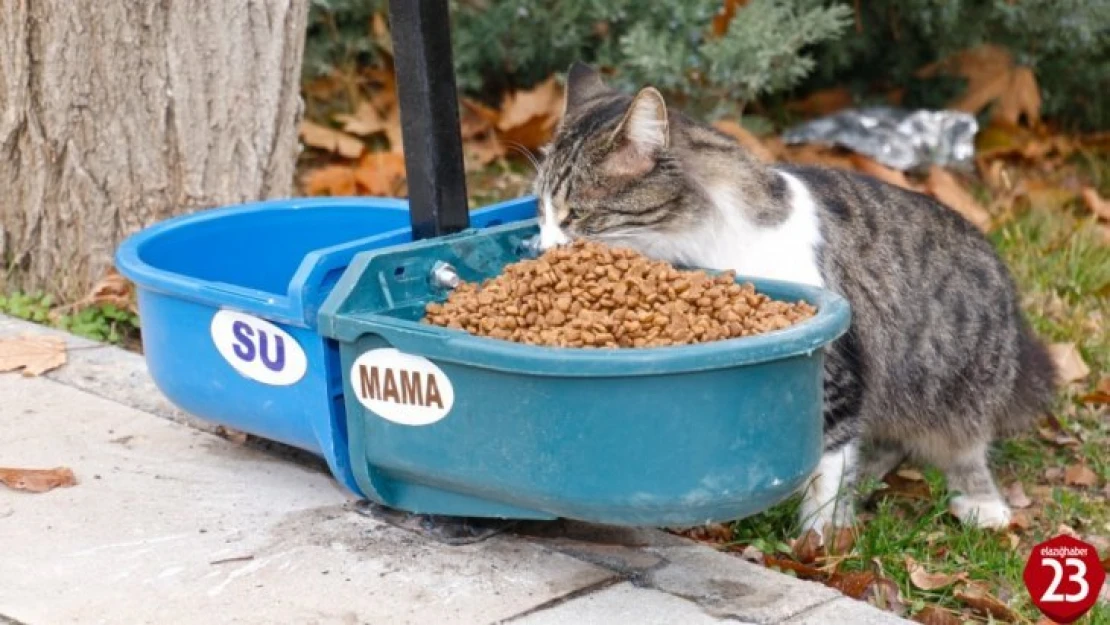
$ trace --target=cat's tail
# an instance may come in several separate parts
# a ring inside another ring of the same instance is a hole
[[[1018,369],[1010,405],[998,418],[996,424],[996,434],[1000,436],[1011,436],[1025,431],[1039,418],[1048,413],[1052,406],[1057,387],[1057,372],[1056,367],[1047,349],[1023,318],[1019,330]]]

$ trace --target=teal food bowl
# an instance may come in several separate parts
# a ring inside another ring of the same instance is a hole
[[[431,277],[439,263],[448,263],[466,282],[487,279],[527,254],[527,242],[538,230],[530,221],[358,253],[319,310],[318,330],[339,345],[348,457],[358,490],[378,503],[416,513],[477,517],[544,519],[560,517],[620,525],[675,526],[741,518],[771,507],[802,485],[817,464],[822,450],[823,350],[849,328],[848,302],[829,291],[796,284],[739,278],[775,299],[808,301],[818,309],[815,316],[790,328],[762,335],[688,346],[633,349],[581,349],[528,346],[420,323],[426,303],[444,300],[449,292]]]

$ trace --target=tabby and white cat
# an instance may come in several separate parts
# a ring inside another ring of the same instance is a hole
[[[547,248],[580,236],[633,249],[676,264],[735,271],[740,275],[793,281],[826,288],[845,296],[853,308],[850,331],[831,346],[826,355],[824,413],[825,453],[805,490],[801,523],[806,530],[851,524],[854,514],[847,492],[863,475],[880,478],[907,458],[939,467],[954,495],[950,511],[963,521],[989,527],[1007,526],[1011,515],[988,470],[987,449],[993,439],[1021,431],[1048,407],[1054,392],[1054,366],[1023,318],[1009,271],[976,227],[929,197],[888,185],[866,176],[819,168],[761,165],[728,137],[667,108],[660,93],[649,86],[632,97],[606,86],[595,70],[577,63],[568,72],[565,114],[535,179],[534,192],[540,201],[541,246]]]

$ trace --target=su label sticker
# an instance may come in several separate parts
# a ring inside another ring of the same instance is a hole
[[[307,368],[307,358],[302,348],[289,334],[268,321],[249,315],[228,310],[221,310],[214,315],[210,328],[212,339],[221,356],[237,371],[248,378],[267,385],[284,386],[296,383],[304,376]]]
[[[354,361],[350,371],[350,383],[356,397],[365,407],[379,416],[394,423],[411,426],[420,426],[432,424],[446,417],[453,406],[454,392],[451,382],[441,369],[426,358],[401,352],[394,348],[380,348],[365,352]]]

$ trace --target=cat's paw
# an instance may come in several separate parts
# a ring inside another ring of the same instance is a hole
[[[960,495],[952,499],[949,506],[950,512],[966,524],[972,524],[982,528],[1001,529],[1009,526],[1012,518],[1012,513],[1009,507],[998,497],[972,497]]]

